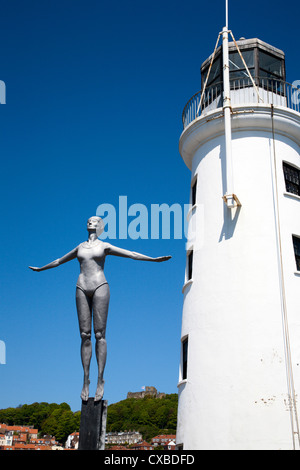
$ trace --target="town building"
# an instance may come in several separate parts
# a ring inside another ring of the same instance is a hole
[[[63,449],[58,444],[54,436],[44,436],[38,439],[38,430],[30,426],[10,426],[0,422],[0,450],[46,450]]]
[[[79,432],[73,432],[73,433],[69,435],[65,444],[65,447],[66,449],[70,449],[77,450],[79,445]]]
[[[142,441],[136,444],[131,447],[131,450],[154,450],[154,446],[145,441]]]
[[[123,444],[130,445],[135,444],[141,441],[143,437],[142,438],[142,434],[138,432],[133,431],[131,432],[109,432],[106,434],[105,441],[105,445],[125,445]]]
[[[158,435],[152,438],[151,440],[151,444],[155,447],[160,446],[164,447],[165,450],[175,450],[176,444],[176,435],[172,435],[174,434],[170,435]]]
[[[77,450],[79,442],[79,432],[75,432],[69,435],[64,448],[57,442],[55,436],[45,435],[38,438],[38,429],[28,426],[11,426],[0,423],[0,450]],[[132,431],[124,432],[110,432],[106,434],[105,444],[107,449],[114,450],[153,450],[158,446],[163,446],[165,450],[175,450],[176,435],[159,435],[154,437],[150,443],[146,442],[140,432]]]

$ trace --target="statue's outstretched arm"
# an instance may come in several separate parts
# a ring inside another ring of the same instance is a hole
[[[42,267],[35,267],[29,266],[29,268],[33,270],[38,272],[49,269],[54,268],[60,265],[72,260],[76,258],[77,254],[78,247],[77,247],[62,257],[53,261],[50,263]]]
[[[153,258],[136,252],[134,252],[117,247],[114,246],[107,243],[106,244],[105,251],[107,255],[112,255],[122,257],[130,258],[136,260],[147,261],[160,262],[165,261],[171,258],[171,256],[165,256]]]

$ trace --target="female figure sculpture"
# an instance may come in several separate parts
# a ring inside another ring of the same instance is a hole
[[[144,255],[119,248],[98,239],[104,228],[102,218],[94,216],[88,219],[87,228],[89,235],[87,240],[62,257],[42,267],[28,267],[31,269],[38,272],[56,267],[67,262],[77,258],[80,264],[80,272],[76,287],[76,304],[78,316],[81,339],[81,357],[84,374],[84,381],[81,395],[82,401],[87,401],[89,396],[89,377],[90,363],[92,354],[91,331],[93,318],[93,324],[96,342],[96,356],[98,367],[98,378],[97,387],[94,400],[98,401],[102,399],[104,392],[104,382],[103,377],[106,360],[107,348],[105,336],[108,310],[110,295],[109,287],[104,274],[104,269],[105,259],[107,255],[111,255],[129,258],[136,260],[159,262],[166,261],[172,257],[166,256],[156,258],[152,258]]]

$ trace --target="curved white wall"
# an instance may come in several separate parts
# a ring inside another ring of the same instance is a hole
[[[189,336],[187,379],[179,383],[179,398],[177,442],[187,449],[293,449],[287,382],[285,348],[280,282],[276,223],[279,217],[291,352],[296,395],[300,386],[300,277],[296,272],[292,235],[300,235],[300,198],[286,195],[282,164],[283,160],[300,167],[300,115],[285,108],[274,108],[276,170],[274,166],[274,155],[271,110],[269,106],[236,107],[232,120],[232,146],[234,181],[234,191],[243,206],[239,209],[229,210],[221,199],[226,191],[225,143],[223,118],[219,111],[211,113],[191,124],[183,133],[180,140],[180,152],[192,173],[192,181],[197,177],[197,201],[189,224],[197,217],[197,236],[189,242],[194,250],[193,278],[184,289],[184,299],[182,325],[182,338]],[[276,210],[276,186],[279,194],[279,211]]]

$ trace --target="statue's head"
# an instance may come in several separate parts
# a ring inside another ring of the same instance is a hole
[[[94,232],[95,230],[98,238],[104,230],[104,224],[102,218],[97,216],[93,216],[89,218],[87,222],[87,230],[90,232]]]

